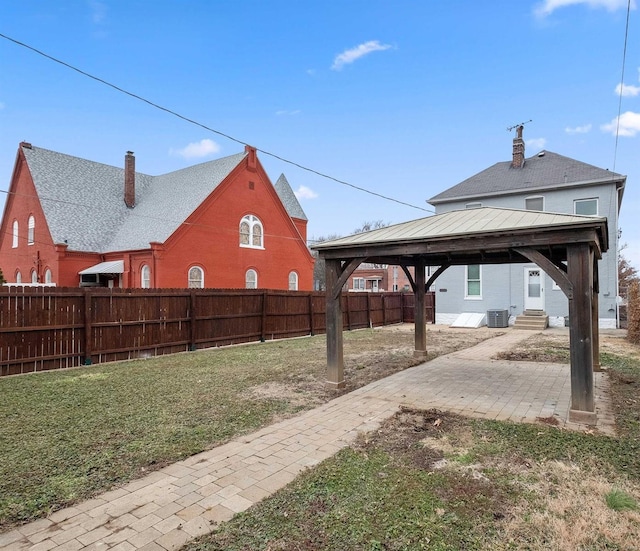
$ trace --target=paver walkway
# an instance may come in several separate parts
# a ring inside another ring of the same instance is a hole
[[[353,441],[359,432],[374,430],[402,405],[424,408],[439,408],[471,416],[527,422],[553,417],[566,427],[570,395],[569,365],[495,361],[491,356],[531,336],[533,332],[510,329],[503,334],[468,349],[441,357],[375,382],[314,409],[162,469],[91,500],[56,512],[45,518],[0,535],[0,550],[62,551],[115,549],[122,550],[166,551],[178,548],[189,540],[212,530],[218,522],[225,521],[291,482],[301,471],[322,461]],[[595,373],[598,430],[612,431],[613,421],[606,395],[606,376]]]

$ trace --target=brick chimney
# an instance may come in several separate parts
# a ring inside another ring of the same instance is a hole
[[[124,180],[124,200],[127,207],[132,208],[135,206],[135,158],[133,152],[127,150],[125,157]]]
[[[523,129],[523,125],[519,125],[517,128],[516,138],[514,138],[513,143],[513,159],[511,165],[512,168],[521,168],[524,166],[525,156],[525,145],[522,136]]]

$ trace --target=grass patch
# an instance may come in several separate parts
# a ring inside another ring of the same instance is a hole
[[[0,436],[0,530],[44,516],[57,509],[87,498],[164,466],[329,400],[337,394],[324,391],[326,338],[322,336],[216,349],[0,379],[0,416],[3,426]],[[346,392],[417,363],[413,355],[413,332],[391,328],[344,332]],[[471,334],[434,333],[429,339],[432,356],[472,345],[490,336],[490,331]]]
[[[638,503],[632,496],[625,492],[617,489],[614,489],[605,495],[607,506],[615,511],[634,510],[638,510]]]

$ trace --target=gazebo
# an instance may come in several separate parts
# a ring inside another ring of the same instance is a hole
[[[327,368],[326,387],[333,389],[344,388],[343,327],[341,296],[344,285],[351,274],[363,262],[400,265],[408,277],[415,294],[415,356],[427,357],[425,303],[425,292],[447,268],[453,265],[535,263],[551,277],[568,298],[570,330],[571,396],[570,421],[596,424],[593,370],[599,370],[598,296],[598,275],[597,262],[608,248],[607,218],[511,209],[483,207],[444,213],[322,243],[312,246],[325,261],[326,279]],[[439,266],[427,282],[425,274],[425,266]],[[414,269],[415,280],[408,271],[412,265]]]

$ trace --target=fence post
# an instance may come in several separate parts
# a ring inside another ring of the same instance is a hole
[[[350,296],[348,292],[346,294],[346,304],[347,324],[347,328],[350,332],[351,328],[351,324],[350,307]]]
[[[267,290],[264,290],[263,293],[262,312],[261,335],[261,342],[265,342],[266,338],[266,330],[267,308]]]
[[[312,290],[309,294],[309,308],[310,330],[310,336],[314,336],[314,321],[313,300],[313,293]]]
[[[370,296],[371,295],[367,294],[367,301],[366,299],[367,309],[368,323],[370,328],[374,327],[373,326],[371,318],[371,313]]]
[[[84,321],[84,365],[92,365],[92,309],[91,304],[92,296],[91,298],[90,288],[85,287],[83,291]]]
[[[386,302],[385,298],[386,298],[384,294],[383,293],[381,298],[382,300],[382,325],[385,326],[386,324],[387,315],[386,314]]]
[[[189,350],[194,352],[197,348],[196,347],[196,291],[190,291],[189,296],[189,308],[190,330],[190,335]]]

